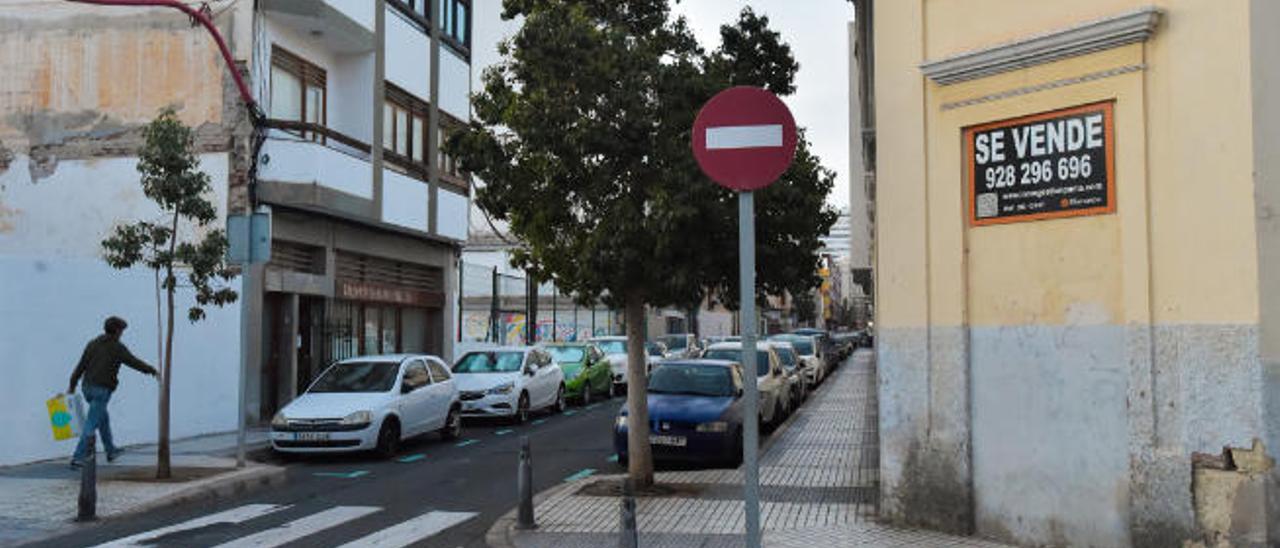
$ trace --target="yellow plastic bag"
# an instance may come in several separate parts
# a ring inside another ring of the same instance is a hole
[[[80,425],[70,406],[66,395],[60,393],[46,401],[54,439],[59,441],[77,438]]]

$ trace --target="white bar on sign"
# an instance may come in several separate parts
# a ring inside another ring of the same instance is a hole
[[[456,512],[432,511],[389,528],[381,530],[362,538],[343,545],[338,548],[400,548],[408,546],[435,535],[453,526],[468,520],[477,515],[473,512]]]
[[[782,125],[773,124],[771,125],[755,125],[710,127],[705,131],[706,149],[731,149],[773,147],[781,147],[783,139]]]

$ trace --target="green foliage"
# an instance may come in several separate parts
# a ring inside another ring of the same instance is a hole
[[[683,18],[671,19],[666,0],[504,0],[504,18],[523,17],[522,29],[499,48],[504,60],[483,72],[483,89],[472,98],[475,118],[468,130],[456,133],[445,146],[487,184],[476,193],[479,205],[492,216],[506,221],[524,246],[513,254],[516,265],[555,279],[559,287],[584,299],[602,296],[619,306],[631,295],[650,305],[692,307],[709,295],[735,306],[737,293],[737,196],[704,177],[690,152],[690,132],[697,112],[715,93],[734,85],[757,85],[782,95],[793,93],[797,64],[778,33],[769,29],[768,20],[747,8],[735,23],[721,28],[722,44],[710,53],[700,47]],[[823,202],[832,187],[832,173],[822,167],[802,137],[794,164],[778,183],[756,194],[758,277],[761,296],[816,287],[818,237],[827,231],[837,216]]]
[[[212,191],[209,176],[199,170],[199,160],[194,150],[194,132],[180,121],[173,110],[166,109],[144,129],[145,144],[139,154],[138,169],[144,194],[158,205],[169,221],[169,226],[143,221],[117,226],[113,234],[102,242],[106,262],[115,269],[125,269],[140,265],[166,273],[160,284],[168,291],[174,290],[178,281],[174,269],[186,270],[186,281],[194,288],[196,304],[188,309],[188,320],[195,322],[205,317],[204,306],[221,306],[234,302],[237,292],[223,285],[235,275],[225,262],[228,243],[223,230],[209,227],[217,218],[215,205],[206,196]],[[182,220],[198,235],[196,241],[175,241]]]

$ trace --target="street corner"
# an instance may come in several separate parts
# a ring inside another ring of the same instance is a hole
[[[559,508],[565,500],[581,492],[598,490],[597,486],[619,485],[626,476],[622,474],[609,474],[607,475],[588,475],[578,478],[568,477],[561,483],[535,494],[533,500],[536,527],[532,529],[518,529],[517,524],[518,508],[513,508],[501,517],[496,520],[485,535],[486,544],[491,548],[523,548],[537,546],[599,546],[599,544],[574,544],[572,540],[564,542],[574,536],[555,533],[559,521],[545,524],[537,517],[548,508]],[[546,544],[551,536],[563,542],[556,544]],[[584,513],[583,518],[592,521],[594,517],[605,518]],[[618,497],[611,497],[612,507],[616,509]],[[610,514],[616,520],[617,514]],[[578,539],[584,542],[590,539]]]

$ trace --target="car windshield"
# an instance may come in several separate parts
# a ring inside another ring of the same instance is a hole
[[[599,341],[596,343],[602,351],[608,354],[623,354],[627,353],[626,341],[616,340],[607,340],[605,341]]]
[[[345,362],[336,364],[325,371],[307,392],[316,393],[355,393],[359,392],[372,393],[389,391],[394,386],[400,363],[392,362]]]
[[[742,353],[740,349],[714,349],[706,352],[703,356],[704,359],[735,361],[741,363],[742,359]],[[768,374],[769,370],[769,355],[767,351],[762,350],[758,350],[756,360],[758,376],[762,376]]]
[[[576,363],[582,361],[586,351],[583,347],[571,346],[551,346],[546,349],[555,361],[562,364],[569,363]]]
[[[669,350],[682,350],[686,348],[687,342],[687,338],[681,334],[677,336],[672,336],[662,337],[661,341],[666,344]]]
[[[474,352],[466,354],[453,368],[453,373],[504,373],[520,371],[524,356],[523,352],[508,351],[510,352]]]
[[[802,336],[785,336],[781,337],[777,337],[776,340],[788,342],[792,345],[796,353],[801,356],[810,356],[814,355],[814,346],[811,338]]]
[[[794,369],[797,365],[798,359],[794,351],[789,348],[775,348],[775,351],[778,355],[784,367],[789,370]]]
[[[658,394],[682,394],[699,396],[726,397],[735,395],[729,368],[723,366],[709,365],[668,364],[654,370],[648,382],[648,392]]]

